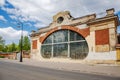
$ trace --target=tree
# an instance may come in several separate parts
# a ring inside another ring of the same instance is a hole
[[[3,51],[4,52],[8,52],[8,45],[5,45]]]
[[[21,49],[21,38],[19,41],[18,47],[18,51],[22,50]]]
[[[4,50],[4,52],[13,52],[17,50],[17,46],[13,41],[12,44],[5,45]]]
[[[13,42],[11,45],[12,52],[15,51],[16,51],[17,47],[16,49],[16,44]]]
[[[28,37],[29,36],[24,36],[23,38],[22,45],[22,49],[26,51],[30,50],[30,41]],[[21,38],[19,41],[18,47],[18,51],[22,50],[21,49]]]
[[[23,50],[27,50],[26,51],[30,50],[30,41],[28,37],[29,36],[24,36],[23,41]]]
[[[5,39],[4,41],[1,35],[0,38],[0,45],[4,45],[5,43]]]
[[[3,51],[5,43],[5,39],[4,41],[1,35],[0,38],[0,51]]]

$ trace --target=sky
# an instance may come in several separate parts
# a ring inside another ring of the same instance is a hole
[[[18,43],[19,40],[21,35],[21,27],[19,26],[23,26],[23,32],[24,36],[29,36],[32,30],[36,30],[42,27],[45,27],[49,25],[52,21],[53,16],[57,13],[61,11],[70,11],[71,15],[75,18],[95,13],[99,15],[101,13],[105,13],[106,10],[112,8],[116,9],[115,10],[115,14],[119,16],[120,18],[120,0],[0,0],[0,34],[6,42],[6,44],[10,44],[13,43],[11,42]],[[118,28],[118,33],[120,33],[120,28]]]

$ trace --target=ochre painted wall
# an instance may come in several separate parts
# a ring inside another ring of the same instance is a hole
[[[120,48],[115,49],[117,50],[117,55],[116,56],[118,61],[120,61]]]

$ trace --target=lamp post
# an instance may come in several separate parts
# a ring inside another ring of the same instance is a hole
[[[21,40],[20,49],[21,47],[20,52],[21,50],[20,55],[20,62],[23,62],[22,54],[23,50],[23,23],[21,22],[18,23],[19,26],[17,27],[21,27]]]

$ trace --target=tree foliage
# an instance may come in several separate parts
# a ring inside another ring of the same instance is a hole
[[[5,52],[15,52],[15,51],[19,52],[21,49],[21,39],[20,39],[18,44],[15,44],[13,41],[12,44],[5,45],[5,39],[4,41],[0,35],[0,51]],[[28,36],[24,36],[22,42],[22,48],[23,50],[28,51],[30,50],[30,41]]]
[[[4,47],[5,41],[2,37],[1,35],[0,38],[0,51],[3,51]]]
[[[4,41],[1,35],[0,38],[0,45],[4,45],[5,43],[5,39]]]
[[[18,45],[13,42],[12,43],[12,44],[5,45],[3,51],[4,52],[13,52],[17,51],[17,47]]]
[[[30,41],[28,37],[29,36],[25,36],[23,39],[23,49],[27,51],[30,50]]]
[[[11,50],[12,52],[17,50],[16,45],[14,42],[11,44]]]
[[[30,41],[28,37],[29,36],[24,36],[22,42],[22,49],[26,51],[30,50]],[[21,49],[21,38],[19,41],[18,48],[20,52]]]

